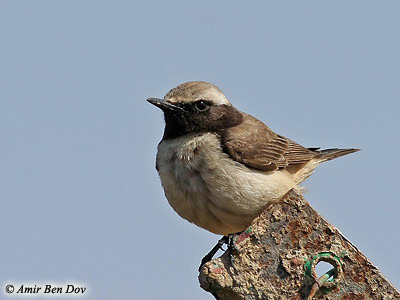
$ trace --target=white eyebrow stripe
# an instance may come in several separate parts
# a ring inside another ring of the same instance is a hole
[[[199,94],[197,98],[199,100],[207,100],[212,102],[213,104],[218,105],[227,104],[229,105],[230,103],[226,97],[223,93],[215,89],[208,89]]]

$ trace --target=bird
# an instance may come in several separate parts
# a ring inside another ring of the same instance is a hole
[[[178,215],[197,226],[216,234],[225,236],[244,231],[258,215],[270,205],[277,202],[289,191],[293,189],[301,193],[303,188],[300,184],[311,175],[319,164],[360,150],[355,148],[341,149],[335,148],[322,150],[318,148],[307,148],[273,131],[260,120],[234,107],[223,93],[216,85],[203,81],[191,81],[179,85],[168,92],[163,98],[148,98],[147,101],[163,111],[165,122],[164,134],[158,145],[156,160],[156,167],[168,202]]]

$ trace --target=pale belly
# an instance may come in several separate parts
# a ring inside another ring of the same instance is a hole
[[[284,170],[265,172],[250,169],[243,165],[234,161],[226,154],[222,152],[219,140],[216,135],[208,133],[177,138],[172,140],[163,141],[158,145],[157,163],[160,177],[167,199],[174,210],[183,218],[213,233],[225,235],[242,231],[270,204],[277,201],[292,188],[299,188],[293,179],[293,175]]]

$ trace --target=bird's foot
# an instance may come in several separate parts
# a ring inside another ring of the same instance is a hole
[[[228,237],[228,241],[227,243],[228,247],[227,251],[228,250],[229,257],[232,267],[234,264],[234,260],[233,251],[239,251],[239,250],[236,245],[235,242],[237,238],[240,233],[235,233],[233,234],[229,234]]]
[[[212,260],[212,259],[219,249],[224,251],[223,246],[225,244],[227,245],[227,249],[232,267],[234,263],[233,251],[238,251],[238,249],[235,244],[235,242],[237,238],[240,233],[236,233],[234,234],[230,234],[227,236],[223,236],[212,249],[206,256],[204,256],[202,260],[199,268],[199,272],[204,264]]]
[[[214,256],[218,250],[223,250],[222,246],[225,244],[228,244],[229,240],[230,239],[226,236],[223,236],[211,250],[206,256],[204,256],[199,267],[199,272],[204,264],[210,261]]]

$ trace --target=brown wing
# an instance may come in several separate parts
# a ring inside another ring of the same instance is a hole
[[[227,129],[221,133],[221,139],[223,150],[235,160],[252,168],[265,171],[270,171],[278,169],[302,164],[312,159],[317,153],[302,146],[282,136],[275,133],[271,130],[262,122],[249,115],[245,114],[243,121],[240,125]]]

